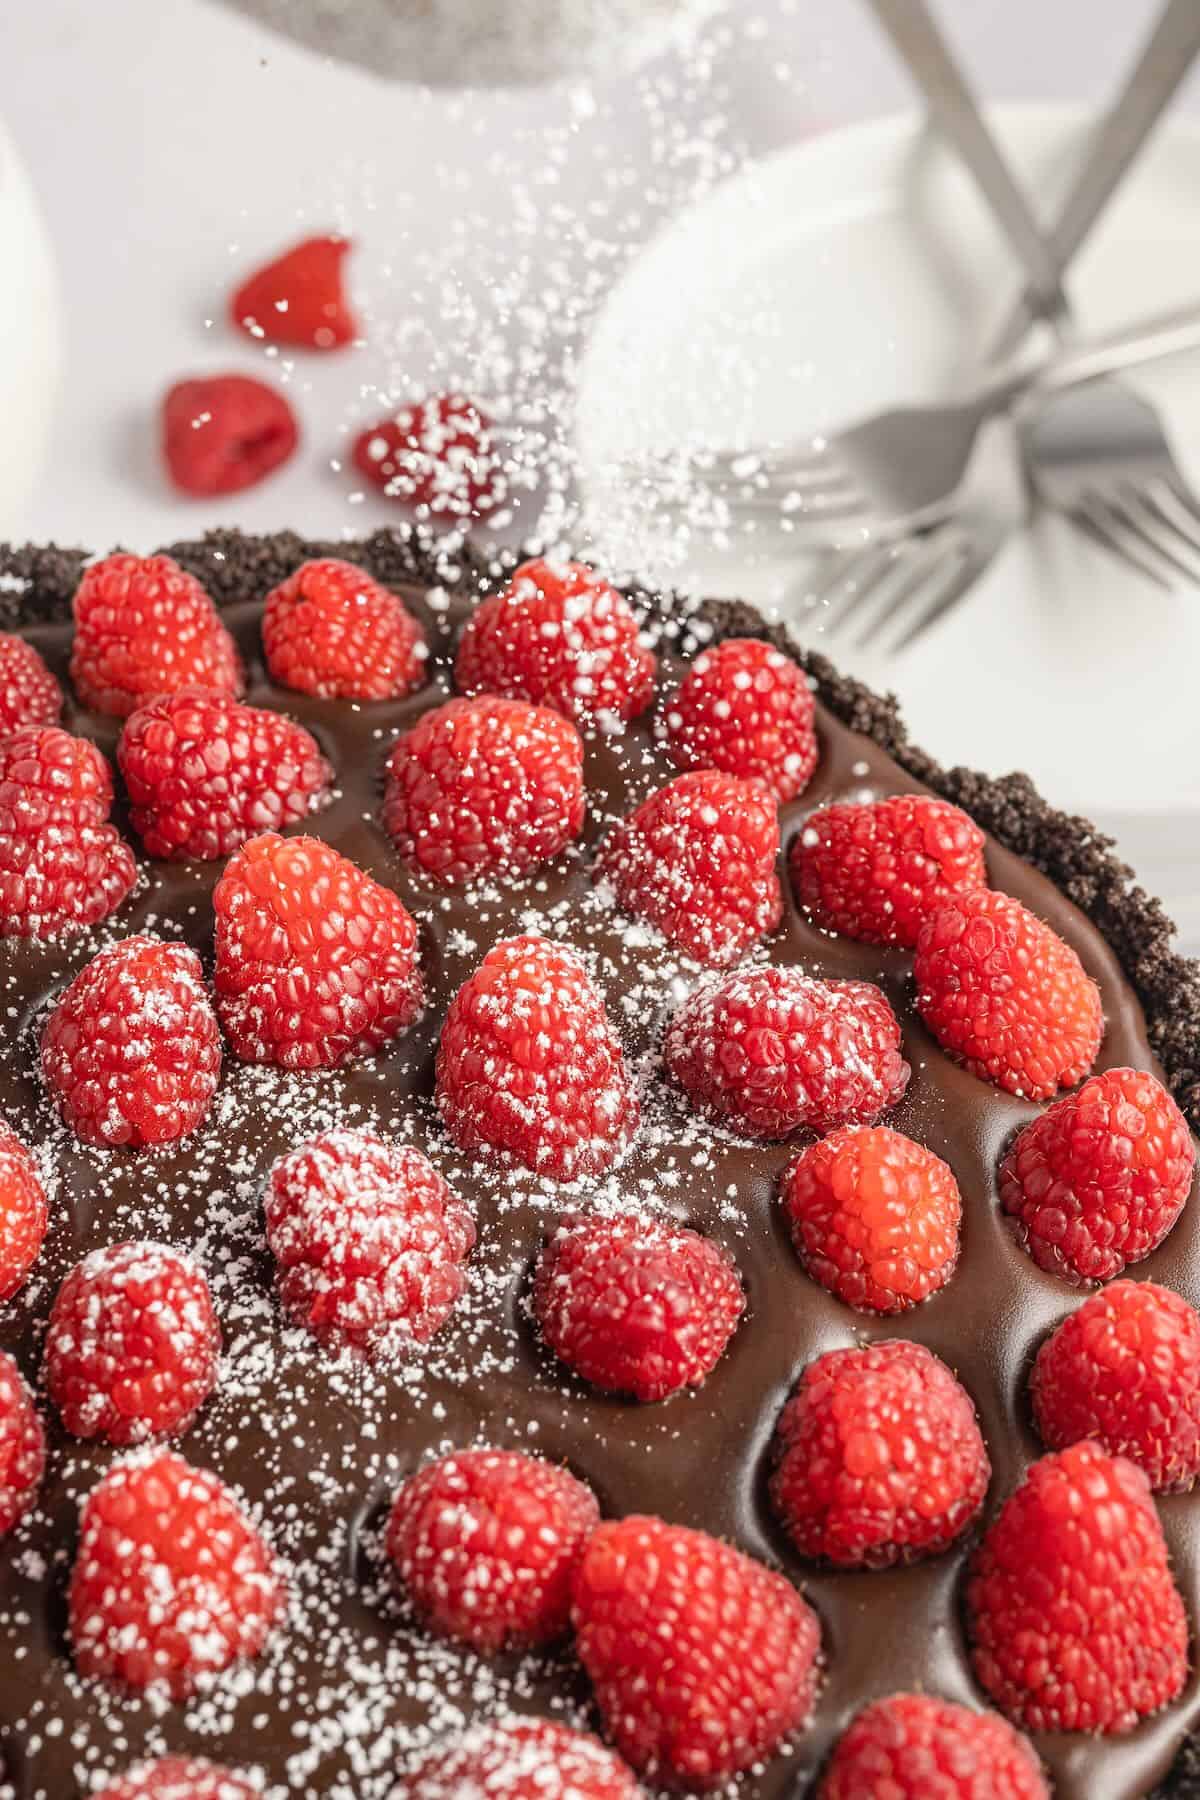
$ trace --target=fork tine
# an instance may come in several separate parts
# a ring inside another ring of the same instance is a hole
[[[1192,581],[1200,581],[1200,556],[1174,526],[1168,523],[1144,498],[1141,490],[1130,483],[1109,497],[1115,515],[1140,535],[1186,578]]]
[[[1152,554],[1148,546],[1111,517],[1109,510],[1101,497],[1094,490],[1081,497],[1069,515],[1076,524],[1111,553],[1164,588],[1170,590],[1175,585],[1174,576],[1163,568],[1160,558]]]
[[[839,602],[826,609],[824,627],[827,637],[844,633],[850,622],[884,590],[899,567],[907,561],[911,548],[909,540],[900,539],[877,546],[864,560],[864,564],[857,578],[846,586]]]
[[[951,526],[930,533],[922,542],[881,609],[875,613],[856,640],[856,647],[865,648],[878,641],[887,626],[916,599],[927,592],[941,575],[947,578],[958,570],[968,555],[969,547],[961,533]]]
[[[1145,493],[1147,499],[1181,534],[1194,547],[1200,551],[1200,515],[1194,497],[1179,483],[1166,478],[1161,478],[1148,484]]]
[[[895,542],[882,545],[872,544],[834,554],[820,584],[812,588],[808,597],[810,611],[824,632],[836,631],[848,616],[852,614],[892,566],[897,548]]]
[[[930,603],[923,611],[919,610],[898,636],[892,639],[888,646],[889,655],[897,655],[917,641],[962,600],[988,559],[974,554],[971,546],[964,542],[959,556],[948,560],[944,573],[946,578],[943,583],[931,583]]]
[[[863,516],[869,511],[866,496],[853,484],[849,482],[808,493],[756,494],[744,496],[720,495],[716,496],[740,515],[757,520],[774,518],[799,521],[817,514],[834,514],[847,516]]]

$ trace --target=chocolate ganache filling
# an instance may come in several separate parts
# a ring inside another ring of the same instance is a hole
[[[263,1774],[268,1795],[386,1800],[413,1750],[509,1707],[589,1723],[587,1686],[568,1653],[483,1660],[428,1635],[396,1599],[381,1548],[381,1519],[400,1481],[440,1451],[482,1443],[527,1450],[566,1465],[595,1489],[604,1516],[647,1512],[721,1536],[789,1575],[820,1615],[824,1666],[813,1725],[736,1791],[753,1800],[806,1795],[839,1733],[869,1699],[906,1689],[982,1704],[966,1653],[962,1597],[967,1560],[981,1530],[1041,1450],[1030,1421],[1026,1383],[1035,1349],[1082,1295],[1036,1267],[1005,1226],[997,1202],[997,1162],[1015,1130],[1040,1111],[954,1066],[913,1008],[912,956],[820,933],[798,909],[784,870],[784,921],[754,957],[882,985],[901,1022],[913,1080],[888,1121],[950,1163],[964,1198],[961,1261],[944,1290],[898,1319],[854,1313],[804,1274],[779,1213],[777,1183],[797,1144],[753,1144],[702,1123],[664,1082],[659,1056],[663,1021],[700,972],[596,894],[589,865],[605,829],[676,772],[654,735],[655,708],[618,735],[586,738],[588,814],[579,842],[527,879],[444,893],[408,873],[380,825],[382,763],[397,733],[450,693],[456,634],[496,571],[468,547],[398,530],[347,546],[221,534],[170,550],[216,597],[248,665],[248,702],[285,711],[313,732],[336,774],[332,802],[303,824],[396,892],[418,922],[427,1004],[421,1019],[374,1060],[311,1076],[226,1062],[214,1109],[194,1136],[154,1151],[91,1150],[60,1126],[38,1080],[36,1046],[45,1008],[101,945],[142,930],[191,944],[212,973],[212,888],[223,865],[144,863],[140,887],[101,928],[57,942],[0,940],[0,1113],[35,1151],[51,1197],[51,1232],[29,1282],[0,1312],[0,1341],[36,1385],[45,1321],[60,1279],[89,1250],[135,1237],[180,1245],[198,1256],[212,1287],[226,1342],[217,1389],[178,1448],[243,1494],[290,1570],[290,1610],[261,1656],[181,1705],[125,1694],[77,1676],[64,1630],[79,1503],[119,1453],[67,1437],[47,1406],[48,1466],[37,1507],[0,1547],[0,1714],[7,1779],[17,1800],[73,1800],[144,1755],[186,1750]],[[989,880],[1055,927],[1100,986],[1106,1026],[1096,1069],[1135,1064],[1165,1076],[1194,1126],[1200,1116],[1200,980],[1169,948],[1169,924],[1085,823],[1053,812],[1021,777],[999,782],[937,767],[905,741],[894,707],[807,657],[818,698],[819,765],[807,790],[781,810],[783,853],[820,804],[937,788],[986,827]],[[830,1349],[899,1335],[928,1346],[956,1372],[975,1403],[994,1472],[981,1524],[942,1556],[907,1568],[841,1574],[804,1564],[774,1521],[766,1500],[767,1449],[782,1405],[808,1362]],[[281,1316],[262,1227],[263,1180],[273,1159],[333,1124],[371,1126],[422,1148],[473,1212],[479,1234],[467,1295],[431,1343],[383,1365],[337,1359]],[[584,952],[642,1087],[643,1120],[631,1150],[606,1176],[570,1189],[454,1147],[432,1105],[434,1056],[447,1003],[496,941],[536,930]],[[735,1256],[749,1304],[727,1352],[701,1389],[649,1406],[602,1396],[573,1378],[539,1345],[527,1308],[530,1267],[547,1231],[568,1205],[645,1207],[711,1235]],[[319,701],[272,685],[264,669],[258,629],[265,592],[308,555],[352,558],[401,593],[430,639],[429,682],[405,702]],[[1200,1795],[1200,1677],[1192,1672],[1178,1701],[1124,1737],[1035,1736],[1057,1794],[1071,1800]],[[0,623],[25,632],[65,684],[76,552],[0,551]],[[660,653],[660,696],[673,690],[697,644],[725,635],[771,635],[748,607],[695,605],[633,592]],[[1155,1500],[1193,1636],[1200,1625],[1200,1497],[1180,1493]],[[1163,1283],[1200,1306],[1200,1212],[1194,1195],[1163,1245],[1129,1274]],[[119,724],[68,704],[64,723],[113,755]]]

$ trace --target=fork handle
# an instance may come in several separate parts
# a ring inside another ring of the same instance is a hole
[[[924,96],[932,118],[963,160],[1024,267],[1039,316],[1064,311],[1066,303],[1060,284],[1061,264],[981,115],[979,105],[925,0],[869,0],[876,15]]]
[[[1200,50],[1200,4],[1195,0],[1168,0],[1157,23],[1116,98],[1083,150],[1080,170],[1048,237],[1059,274],[1072,260],[1173,97]],[[1009,355],[1039,317],[1039,301],[1027,292],[1021,298],[990,346],[987,360],[995,361]]]
[[[1186,351],[1200,345],[1200,306],[1193,304],[1152,315],[1133,326],[1102,334],[1057,355],[1035,380],[1034,386],[1041,391],[1053,390],[1112,373],[1118,370]]]
[[[1045,394],[1130,367],[1200,346],[1200,305],[1192,304],[1140,319],[1135,323],[1091,338],[1077,346],[1058,350],[1044,359],[1032,360],[1024,349],[1004,361],[976,388],[973,398],[997,409],[1026,392]]]

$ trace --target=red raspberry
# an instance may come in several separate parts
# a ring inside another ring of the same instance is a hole
[[[1039,1266],[1077,1285],[1108,1278],[1149,1255],[1169,1233],[1188,1198],[1195,1161],[1195,1149],[1186,1122],[1168,1091],[1148,1072],[1121,1067],[1090,1078],[1076,1093],[1063,1098],[1019,1132],[1000,1166],[999,1189],[1002,1206],[1015,1222],[1017,1236]]]
[[[1092,1442],[1082,1442],[1035,1462],[993,1522],[976,1554],[967,1588],[968,1626],[974,1670],[981,1684],[1006,1714],[1027,1730],[1124,1734],[1178,1696],[1188,1674],[1188,1624],[1184,1605],[1171,1577],[1167,1548],[1145,1476],[1128,1459],[1113,1457]]]
[[[320,809],[334,774],[309,731],[280,713],[251,707],[227,696],[191,689],[160,697],[138,709],[124,725],[116,754],[129,796],[131,822],[149,856],[171,860],[213,860],[227,856],[256,833],[282,827]]]
[[[952,1800],[1050,1800],[1050,1791],[1032,1744],[995,1712],[981,1712],[924,1694],[895,1694],[872,1704],[857,1715],[836,1746],[816,1795],[816,1800]]]
[[[44,1380],[65,1428],[76,1437],[127,1446],[153,1437],[183,1435],[216,1385],[221,1340],[205,1275],[189,1258],[157,1243],[129,1242],[93,1251],[70,1272],[60,1287],[51,1312],[45,1341]]]
[[[262,623],[262,639],[271,677],[285,688],[320,697],[368,701],[402,698],[423,684],[428,650],[422,630],[399,597],[351,563],[331,558],[306,562],[267,596]]]
[[[0,1302],[7,1300],[21,1287],[39,1255],[48,1226],[48,1201],[33,1158],[18,1136],[0,1119]]]
[[[176,1140],[192,1133],[206,1116],[217,1086],[221,1062],[220,1035],[194,950],[140,934],[120,941],[93,957],[62,994],[44,1026],[41,1043],[42,1075],[63,1119],[83,1143],[137,1147]]]
[[[449,1134],[464,1151],[491,1148],[509,1154],[535,1172],[564,1182],[605,1171],[636,1130],[639,1108],[619,1042],[584,965],[573,951],[535,936],[521,936],[496,945],[454,997],[446,1015],[437,1058],[436,1101]]]
[[[406,1340],[426,1343],[446,1320],[468,1285],[462,1266],[475,1244],[475,1228],[469,1211],[418,1149],[391,1143],[371,1132],[335,1128],[295,1149],[272,1165],[266,1197],[267,1238],[276,1261],[282,1303],[289,1316],[335,1350],[347,1346],[369,1356]]]
[[[430,396],[402,408],[361,432],[353,444],[352,461],[362,476],[388,495],[435,518],[471,519],[489,514],[507,498],[508,487],[503,465],[493,446],[491,422],[466,395],[454,393]]]
[[[79,1541],[69,1589],[69,1631],[76,1667],[82,1676],[108,1678],[131,1689],[162,1688],[176,1701],[185,1700],[206,1678],[259,1653],[286,1601],[284,1586],[272,1553],[233,1493],[214,1474],[191,1466],[177,1453],[137,1454],[114,1465],[90,1492],[82,1508]]]
[[[571,1215],[558,1227],[541,1254],[534,1276],[533,1306],[543,1337],[555,1354],[584,1380],[603,1391],[632,1395],[641,1402],[659,1401],[687,1386],[700,1387],[722,1356],[744,1310],[745,1298],[735,1262],[726,1250],[696,1232],[632,1214],[612,1216]]]
[[[592,1682],[602,1714],[617,1747],[637,1771],[657,1781],[700,1791],[714,1788],[772,1755],[790,1733],[806,1724],[814,1705],[821,1631],[814,1613],[786,1579],[711,1536],[650,1517],[631,1516],[599,1526],[591,1536],[576,1577],[573,1614],[578,1654]]]
[[[203,587],[168,556],[139,557],[116,552],[86,570],[74,597],[75,628],[70,673],[81,704],[95,711],[123,718],[159,694],[197,685],[230,696],[242,691],[243,675],[236,647]]]
[[[62,689],[34,646],[15,634],[0,632],[0,736],[27,726],[55,726],[60,719],[64,700]]]
[[[927,795],[898,795],[868,804],[838,804],[817,809],[791,846],[790,867],[796,895],[819,926],[853,939],[876,944],[915,947],[921,926],[932,911],[957,893],[987,887],[983,832],[961,808]]]
[[[1128,1457],[1141,1468],[1155,1491],[1189,1490],[1200,1472],[1200,1317],[1177,1293],[1153,1283],[1121,1280],[1092,1295],[1042,1343],[1030,1381],[1035,1425],[1050,1449],[1062,1449],[1082,1439],[1095,1439],[1110,1454]]]
[[[421,1009],[423,994],[415,923],[397,896],[322,841],[307,837],[284,838],[268,833],[250,840],[231,858],[212,896],[216,920],[214,984],[219,1018],[234,1054],[244,1061],[273,1063],[292,1070],[334,1067],[352,1058],[374,1054],[410,1025]]]
[[[0,835],[31,837],[51,825],[80,828],[105,825],[113,802],[112,774],[106,758],[93,743],[55,726],[24,728],[0,739]]]
[[[137,883],[137,862],[113,825],[80,828],[56,824],[31,837],[0,834],[0,936],[52,938],[89,927],[112,915]]]
[[[85,928],[109,916],[129,894],[138,879],[135,858],[114,827],[106,823],[112,801],[112,779],[107,761],[94,745],[57,727],[30,726],[0,739],[0,936],[54,937]]]
[[[713,768],[746,778],[760,778],[770,786],[780,803],[793,799],[807,787],[818,761],[813,692],[798,662],[766,643],[755,639],[730,638],[701,653],[665,710],[665,737],[672,760],[682,770]]]
[[[300,241],[246,278],[232,296],[230,311],[233,323],[261,342],[325,351],[351,344],[360,330],[343,291],[343,262],[352,245],[345,237],[316,236]]]
[[[770,966],[731,973],[702,983],[679,1007],[669,1025],[664,1046],[665,1066],[700,1111],[752,1136],[783,1138],[802,1126],[822,1133],[842,1124],[870,1124],[903,1096],[912,1070],[901,1054],[901,1029],[884,994],[872,984],[856,981],[821,981],[790,967]]]
[[[949,1281],[957,1264],[962,1206],[957,1181],[948,1165],[928,1149],[888,1127],[840,1129],[802,1151],[783,1177],[782,1197],[796,1250],[811,1277],[854,1309],[881,1314],[900,1313],[930,1297]]]
[[[32,1396],[14,1360],[0,1351],[0,1537],[7,1535],[32,1507],[43,1476],[45,1460],[44,1432]]]
[[[104,1787],[92,1800],[260,1800],[260,1791],[233,1771],[200,1758],[188,1757],[167,1757],[137,1766]]]
[[[1074,952],[1055,932],[1009,895],[979,889],[945,903],[929,916],[920,930],[914,966],[918,1006],[925,1023],[946,1052],[973,1073],[1024,1099],[1043,1100],[1083,1079],[1098,1053],[1104,1026],[1099,991]]]
[[[256,485],[289,460],[300,440],[299,426],[287,398],[274,387],[239,373],[185,379],[168,388],[162,403],[161,429],[162,452],[169,479],[178,490],[191,496],[204,497],[233,494]]]
[[[419,1613],[433,1630],[486,1654],[547,1645],[565,1635],[569,1624],[572,1580],[586,1542],[600,1517],[593,1491],[564,1469],[519,1452],[484,1448],[456,1452],[424,1468],[402,1485],[392,1506],[387,1529],[387,1551],[399,1579]]]
[[[674,946],[700,963],[722,965],[738,959],[754,942],[777,927],[782,915],[782,897],[776,871],[780,831],[773,797],[765,784],[710,770],[683,774],[650,796],[607,836],[596,861],[595,876],[612,887],[621,910],[659,930]]]
[[[574,726],[547,709],[501,698],[454,699],[426,713],[398,739],[388,759],[383,823],[401,856],[419,872],[449,886],[487,876],[520,877],[559,854],[579,834],[585,811],[582,745]]]
[[[595,1738],[547,1719],[520,1719],[510,1723],[475,1726],[449,1748],[442,1746],[426,1754],[412,1767],[394,1800],[644,1800],[642,1791],[624,1764]]]
[[[949,1369],[925,1347],[907,1340],[882,1340],[869,1345],[827,1352],[808,1365],[777,1423],[770,1491],[774,1509],[800,1555],[846,1568],[885,1568],[939,1554],[966,1531],[982,1506],[990,1478],[990,1464],[971,1399]]]
[[[534,560],[517,568],[508,587],[475,607],[459,643],[455,672],[458,688],[465,694],[491,693],[547,706],[582,726],[594,725],[610,731],[643,712],[653,698],[656,664],[653,654],[641,642],[637,621],[625,597],[585,565]]]

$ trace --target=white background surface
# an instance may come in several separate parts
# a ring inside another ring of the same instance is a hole
[[[911,91],[859,0],[735,0],[710,68],[660,63],[632,82],[467,95],[380,84],[355,70],[332,68],[206,0],[7,0],[0,32],[0,109],[28,166],[49,224],[64,296],[65,372],[49,462],[28,514],[27,535],[105,548],[120,540],[140,548],[221,521],[336,535],[395,515],[329,466],[350,433],[393,399],[455,377],[486,387],[506,349],[537,343],[543,370],[573,352],[588,315],[632,250],[703,181],[715,179],[736,162],[826,126],[908,105]],[[164,385],[186,373],[258,366],[261,353],[222,324],[222,304],[235,275],[304,230],[333,226],[357,237],[353,284],[368,322],[368,345],[342,356],[275,364],[267,374],[288,384],[307,433],[303,451],[279,478],[218,504],[181,501],[165,488],[157,463],[153,412]],[[942,12],[981,88],[991,98],[1103,100],[1154,11],[1149,0],[943,0]],[[1127,820],[1131,848],[1152,882],[1186,914],[1194,905],[1187,845]],[[1196,117],[1200,92],[1193,82],[1181,105]],[[571,221],[590,220],[584,254]]]

